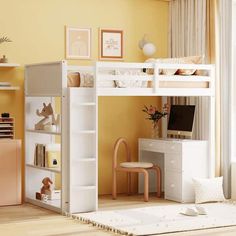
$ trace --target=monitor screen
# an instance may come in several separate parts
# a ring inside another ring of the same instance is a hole
[[[170,111],[168,126],[168,134],[173,134],[186,135],[190,134],[191,136],[192,131],[194,118],[195,106],[193,105],[172,105]]]

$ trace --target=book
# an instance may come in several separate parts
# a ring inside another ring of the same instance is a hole
[[[0,82],[0,87],[10,87],[12,85],[8,82]]]
[[[45,163],[46,148],[44,144],[36,144],[35,146],[34,161],[34,165],[42,167],[46,167],[45,166],[46,161]]]

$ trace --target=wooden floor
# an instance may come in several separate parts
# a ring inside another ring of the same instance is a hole
[[[87,224],[83,224],[79,222],[55,213],[29,204],[25,204],[20,206],[16,206],[0,207],[0,236],[98,236],[115,235],[115,234],[100,230]],[[175,203],[152,197],[148,203],[144,203],[142,200],[142,196],[119,196],[117,201],[111,200],[109,196],[100,197],[99,203],[100,209],[104,210],[119,209],[134,207],[141,207],[155,205],[160,205],[175,204]],[[192,232],[165,234],[165,236],[229,236],[236,236],[236,227],[225,227],[227,228],[222,228],[207,230],[192,231]]]

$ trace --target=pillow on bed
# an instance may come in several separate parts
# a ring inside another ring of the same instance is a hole
[[[193,184],[195,192],[195,203],[215,202],[218,202],[226,200],[225,199],[223,192],[223,177],[218,177],[214,178],[210,178],[208,179],[202,178],[193,178]]]
[[[202,64],[204,59],[204,57],[202,56],[188,56],[190,57],[186,57],[180,58],[182,62],[179,64]],[[191,75],[195,73],[197,71],[194,69],[178,69],[177,74],[182,75]]]
[[[180,63],[180,59],[178,58],[170,58],[156,59],[152,58],[145,61],[150,63],[154,62],[152,63],[161,63],[174,64],[178,64]],[[174,75],[177,71],[179,69],[161,69],[160,73],[164,75]],[[152,69],[150,69],[146,72],[149,74],[153,74],[154,72],[154,70]]]
[[[150,63],[154,62],[158,63],[177,64],[201,64],[203,61],[203,56],[189,56],[189,57],[171,58],[163,58],[157,59],[151,58],[145,61]],[[160,74],[169,75],[179,74],[184,75],[191,75],[195,73],[197,71],[194,69],[162,69]],[[152,74],[155,72],[151,69],[150,68],[147,72],[147,73]]]

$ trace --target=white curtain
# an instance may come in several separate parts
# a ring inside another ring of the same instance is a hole
[[[235,86],[233,82],[232,69],[232,0],[217,0],[217,19],[216,50],[216,68],[217,76],[220,81],[220,102],[221,110],[220,108],[221,122],[221,161],[222,173],[224,177],[224,190],[226,197],[230,197],[230,185],[231,181],[230,174],[230,168],[231,162],[233,158],[233,149],[235,145],[233,137],[233,133],[234,121],[232,118],[236,111],[233,106],[234,102],[234,97],[233,86]]]
[[[206,19],[207,5],[207,0],[172,0],[170,3],[170,57],[179,57],[195,55],[206,55],[206,31],[207,23]]]
[[[233,60],[232,69],[233,67],[232,74],[232,83],[233,81],[232,88],[232,111],[233,109],[232,118],[232,131],[233,129],[232,136],[232,143],[236,143],[236,80],[235,82],[236,74],[236,0],[233,1],[232,14],[232,40],[232,49],[233,47],[232,54],[233,52],[232,58],[233,56]],[[234,147],[235,145],[232,146],[235,148],[232,148],[232,161],[236,162],[236,147]]]
[[[206,55],[208,55],[207,50],[208,41],[207,40],[207,24],[208,26],[207,18],[208,0],[172,0],[170,3],[170,16],[169,23],[170,21],[169,40],[169,51],[170,57],[176,57],[191,56],[200,55],[205,56],[205,61],[207,61]],[[208,135],[205,131],[208,124],[207,122],[208,118],[206,116],[208,109],[206,101],[206,98],[199,98],[193,97],[191,98],[173,98],[169,103],[176,104],[194,104],[196,107],[195,119],[193,133],[193,138],[200,139],[208,138]]]

